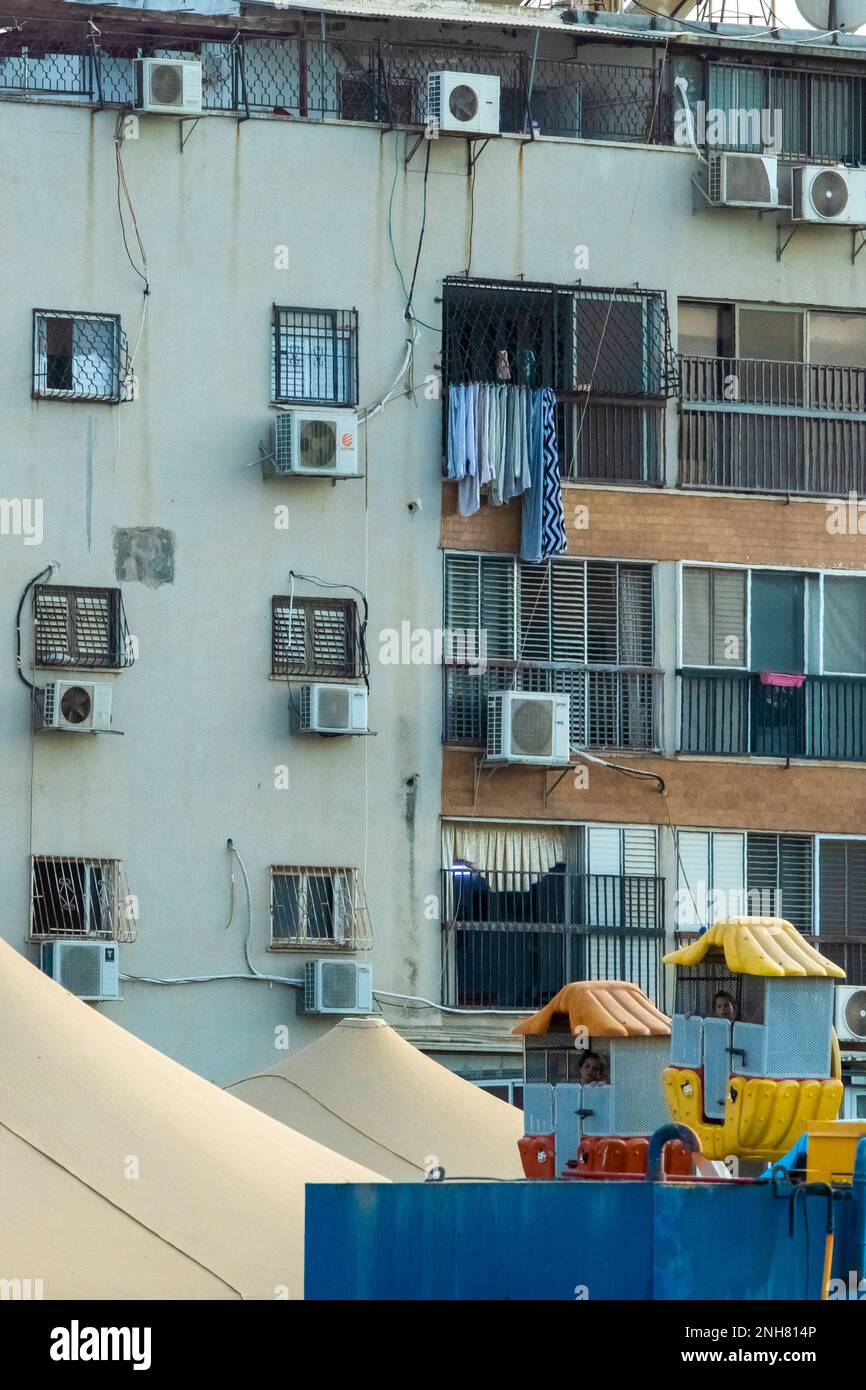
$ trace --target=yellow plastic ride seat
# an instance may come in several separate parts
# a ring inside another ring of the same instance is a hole
[[[687,1068],[667,1067],[663,1075],[666,1101],[673,1119],[692,1128],[699,1136],[703,1153],[709,1158],[721,1159],[731,1154],[773,1161],[786,1153],[812,1122],[833,1120],[838,1113],[843,1093],[842,1082],[836,1079],[812,1080],[753,1078],[734,1076],[730,1079],[724,1121],[714,1122],[704,1119],[703,1082],[700,1073]]]

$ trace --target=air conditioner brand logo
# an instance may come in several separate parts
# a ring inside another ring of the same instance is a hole
[[[132,1362],[134,1370],[149,1370],[151,1365],[151,1327],[109,1327],[81,1326],[78,1320],[73,1320],[68,1327],[55,1327],[51,1333],[50,1358],[55,1361],[116,1361]]]
[[[350,449],[353,447],[354,439],[352,432],[344,432],[341,437],[341,444],[343,448]]]

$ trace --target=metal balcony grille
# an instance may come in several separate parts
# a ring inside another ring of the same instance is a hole
[[[849,761],[866,761],[866,677],[806,676],[800,688],[764,685],[757,674],[747,672],[680,670],[681,699],[680,751],[685,753]]]
[[[557,413],[557,436],[560,470],[563,479],[574,481],[661,485],[664,481],[664,434],[665,412],[663,404],[647,404],[640,401],[605,401],[593,396],[583,402],[570,400],[560,402]]]
[[[129,892],[122,863],[116,860],[46,856],[33,856],[32,868],[30,939],[45,940],[58,938],[101,939],[129,943],[135,941],[138,915],[137,901]]]
[[[710,62],[707,66],[706,106],[739,117],[727,127],[712,147],[760,153],[766,145],[783,160],[859,164],[866,160],[866,79],[862,74],[809,68],[798,63],[795,70],[763,65]],[[773,129],[761,131],[761,112],[773,113]]]
[[[664,951],[664,884],[661,878],[626,875],[578,875],[555,871],[542,877],[529,891],[523,892],[522,875],[457,867],[443,871],[443,972],[448,1003],[457,1007],[539,1009],[567,982],[584,979],[626,979],[637,983],[660,1007],[664,1007],[664,971],[660,960]]]
[[[306,598],[275,596],[272,601],[272,674],[278,676],[295,675],[313,677],[355,678],[364,674],[363,649],[357,604],[353,600]]]
[[[277,401],[317,405],[352,406],[358,403],[358,316],[356,310],[321,310],[274,306],[273,335],[273,398]]]
[[[866,370],[860,368],[725,358],[681,357],[682,400],[679,460],[681,484],[685,486],[825,496],[842,496],[866,488]]]
[[[443,284],[443,375],[447,384],[509,380],[516,384],[554,389],[564,397],[583,401],[591,391],[600,397],[664,398],[679,391],[678,371],[671,344],[665,292],[661,291],[445,277]]]
[[[368,911],[358,871],[350,868],[329,868],[318,866],[274,866],[271,870],[271,948],[341,949],[352,950],[369,949],[373,943]]]
[[[33,372],[32,395],[37,398],[53,398],[114,403],[132,398],[133,391],[126,340],[118,316],[36,309],[33,321]]]
[[[129,632],[120,590],[50,585],[39,585],[34,590],[34,664],[39,667],[90,669],[118,669],[131,666],[135,658],[135,644]]]
[[[824,956],[844,970],[846,975],[845,983],[849,985],[866,985],[866,937],[859,939],[822,933],[820,935],[804,934],[807,941]]]

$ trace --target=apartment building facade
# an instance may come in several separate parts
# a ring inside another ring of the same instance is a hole
[[[858,224],[790,221],[794,167],[837,174],[823,197],[860,196],[866,47],[856,38],[786,42],[633,16],[443,4],[422,17],[334,0],[314,12],[251,5],[229,16],[107,17],[97,39],[57,5],[1,37],[0,128],[10,180],[4,214],[3,567],[10,622],[19,603],[20,670],[5,668],[4,935],[34,958],[68,938],[95,935],[118,944],[122,998],[94,1006],[217,1081],[259,1068],[330,1024],[299,1007],[308,963],[369,963],[375,1008],[443,1062],[514,1097],[521,1068],[510,1027],[570,978],[626,976],[671,1008],[664,950],[738,901],[781,912],[866,986],[866,519],[860,528],[866,435],[866,301]],[[455,402],[473,399],[549,402],[565,542],[541,560],[526,539],[525,498],[496,496],[496,479],[454,481]],[[491,725],[517,694],[558,697],[566,756],[546,766],[491,757]],[[277,459],[303,409],[341,421],[358,477],[282,476]],[[469,137],[426,123],[429,73],[468,74],[498,100],[497,130]],[[136,112],[141,56],[201,65],[203,110],[193,117]],[[45,728],[43,687],[110,687],[112,737]],[[355,736],[297,731],[333,692],[363,712]],[[742,208],[718,191],[719,150],[752,157]]]

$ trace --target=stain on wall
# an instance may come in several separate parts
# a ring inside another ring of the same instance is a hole
[[[157,527],[123,528],[113,527],[113,538],[115,573],[118,582],[139,582],[150,588],[157,588],[174,582],[176,537],[172,531]]]

